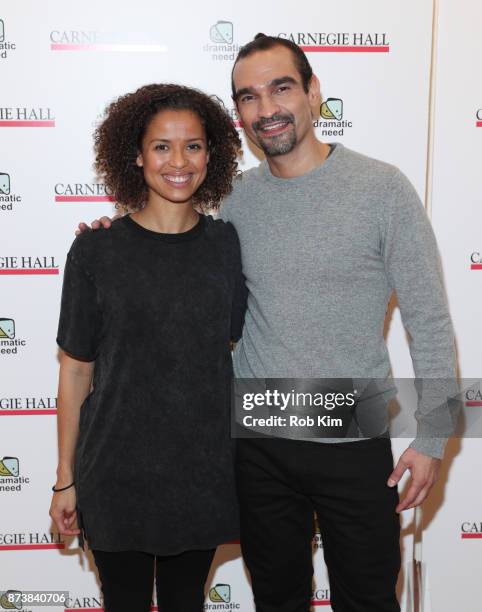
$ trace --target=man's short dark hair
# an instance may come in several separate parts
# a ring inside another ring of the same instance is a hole
[[[277,46],[282,46],[292,51],[294,63],[301,77],[304,91],[308,92],[310,80],[313,75],[312,68],[305,54],[299,46],[290,40],[284,38],[266,35],[262,33],[258,33],[253,40],[241,47],[235,60],[231,75],[232,96],[235,101],[236,94],[233,77],[234,69],[238,61],[254,53],[271,49]]]

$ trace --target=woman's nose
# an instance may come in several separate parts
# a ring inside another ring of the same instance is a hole
[[[176,149],[173,149],[170,160],[170,165],[175,168],[181,168],[185,166],[187,162],[186,163],[186,158],[184,150],[185,149],[180,148]]]

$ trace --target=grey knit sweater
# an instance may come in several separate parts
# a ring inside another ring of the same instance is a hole
[[[244,273],[249,291],[248,304],[243,335],[234,352],[235,375],[239,378],[304,378],[337,377],[389,379],[391,366],[382,331],[388,302],[395,289],[404,325],[410,336],[410,349],[416,378],[454,379],[456,366],[452,324],[449,316],[436,243],[432,229],[416,191],[405,176],[395,167],[355,152],[337,143],[331,154],[320,166],[301,176],[285,179],[272,175],[265,161],[236,179],[233,191],[225,200],[221,216],[235,226],[240,239]],[[430,456],[441,458],[446,440],[437,436],[432,405],[428,405],[421,391],[416,414],[419,433],[411,446]],[[319,442],[342,441],[333,437]]]

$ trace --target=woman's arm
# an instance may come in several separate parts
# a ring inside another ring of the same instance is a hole
[[[57,472],[56,488],[61,488],[71,484],[73,480],[75,451],[78,436],[80,411],[81,405],[90,392],[94,368],[94,362],[81,361],[70,356],[62,351],[60,361],[57,416],[59,457]],[[77,535],[80,531],[72,527],[76,518],[75,511],[76,504],[75,487],[71,487],[65,491],[53,493],[50,515],[55,522],[59,532],[63,535]]]

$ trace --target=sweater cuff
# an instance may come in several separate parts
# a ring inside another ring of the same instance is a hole
[[[442,459],[443,457],[445,448],[449,438],[443,438],[427,437],[418,437],[408,446],[414,449],[423,454],[437,459]]]

